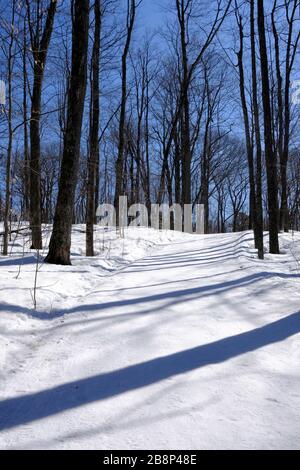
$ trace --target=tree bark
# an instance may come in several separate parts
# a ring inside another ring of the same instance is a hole
[[[41,40],[39,37],[39,25],[36,26],[36,31],[33,31],[33,26],[31,22],[30,8],[30,1],[26,0],[28,21],[31,40],[31,45],[34,62],[34,81],[33,85],[31,109],[30,132],[30,218],[32,233],[32,249],[42,249],[41,212],[41,186],[40,163],[40,128],[41,100],[42,88],[44,73],[49,45],[52,33],[57,4],[57,0],[51,0],[48,7],[47,16]],[[38,4],[36,8],[41,8]]]
[[[100,112],[99,107],[99,79],[100,67],[99,63],[100,57],[100,44],[101,22],[101,17],[100,0],[95,0],[94,7],[95,28],[94,35],[94,40],[92,58],[92,70],[91,101],[92,108],[91,113],[90,138],[90,153],[88,163],[87,203],[86,224],[86,256],[94,257],[94,224],[96,208],[95,206],[96,202],[95,194],[96,195],[97,172],[99,169],[99,140],[98,136],[99,130],[99,116]]]
[[[182,101],[182,204],[191,204],[191,153],[190,130],[190,117],[189,94],[189,74],[187,50],[186,27],[186,6],[184,0],[176,0],[177,13],[180,30],[181,51],[182,71],[181,97]]]
[[[59,190],[54,220],[53,231],[50,242],[49,251],[45,261],[52,264],[70,265],[71,234],[75,196],[79,165],[80,145],[87,77],[87,62],[89,19],[89,0],[75,0],[73,6],[72,49],[72,62],[70,84],[68,96],[68,106],[66,130],[64,140],[64,146],[59,185]]]
[[[247,154],[248,166],[250,189],[250,211],[251,225],[253,226],[255,242],[256,247],[258,247],[257,218],[256,193],[255,180],[254,165],[253,144],[251,136],[249,117],[247,104],[245,90],[244,68],[243,59],[243,45],[244,35],[243,30],[242,19],[240,15],[237,19],[239,29],[240,45],[240,49],[237,55],[238,59],[238,63],[240,88],[240,94],[243,114],[245,135],[246,139],[246,148]]]
[[[7,149],[6,170],[6,194],[4,216],[4,224],[3,247],[3,255],[6,256],[8,255],[8,246],[10,227],[9,227],[11,207],[11,167],[12,151],[13,139],[12,116],[12,109],[13,105],[12,94],[13,61],[14,32],[15,20],[15,0],[14,0],[12,6],[12,15],[10,28],[10,35],[8,51],[8,145]]]
[[[26,54],[27,45],[26,40],[26,34],[27,30],[26,25],[26,17],[24,17],[23,57],[23,109],[24,131],[24,213],[25,219],[30,220],[30,163],[29,159],[30,157],[29,146],[28,133],[27,110],[28,109],[27,102],[27,77]]]
[[[268,207],[269,223],[269,235],[270,253],[279,254],[278,223],[278,193],[276,157],[273,146],[272,127],[272,119],[270,97],[270,93],[269,74],[265,30],[264,5],[264,0],[257,0],[258,30],[259,35],[260,57],[262,84],[262,96],[264,115],[264,128],[265,154],[267,174]]]
[[[254,0],[250,0],[250,27],[251,49],[252,84],[253,102],[254,127],[256,146],[256,246],[258,250],[258,255],[259,259],[264,259],[263,231],[263,217],[262,194],[262,154],[261,139],[258,100],[257,81],[256,53],[255,36]]]

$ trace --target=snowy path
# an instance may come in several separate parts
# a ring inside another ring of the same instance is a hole
[[[31,309],[15,305],[13,291],[6,286],[1,293],[1,311],[0,332],[9,351],[1,371],[0,434],[0,448],[103,449],[157,448],[161,449],[260,448],[300,448],[300,276],[296,261],[289,250],[282,256],[268,256],[264,263],[254,259],[251,234],[243,233],[201,237],[184,235],[112,275],[100,277],[95,269],[86,273],[74,269],[44,272],[45,285],[50,275],[58,280],[59,304],[57,299],[50,316],[42,312],[33,315]],[[72,295],[63,290],[64,280],[71,284],[74,280]],[[300,246],[300,234],[296,234],[296,248]],[[45,289],[45,303],[50,296]],[[4,281],[5,273],[2,267],[0,271]]]

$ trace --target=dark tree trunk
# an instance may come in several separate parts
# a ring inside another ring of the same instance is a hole
[[[262,156],[261,139],[259,115],[257,83],[256,51],[255,38],[254,0],[250,0],[250,25],[251,47],[252,80],[253,106],[255,139],[256,143],[256,243],[258,251],[258,255],[259,259],[264,259],[263,231],[263,217],[262,194]]]
[[[32,249],[42,249],[41,214],[41,186],[40,163],[40,130],[41,100],[42,88],[44,73],[49,45],[52,33],[57,4],[57,0],[51,0],[48,7],[47,16],[44,29],[41,40],[39,38],[38,24],[33,32],[33,26],[31,22],[30,8],[30,2],[27,0],[27,11],[32,50],[34,61],[34,81],[33,85],[31,109],[30,130],[30,145],[31,149],[30,154],[30,220],[32,232]]]
[[[41,72],[39,72],[40,66],[35,65],[34,70],[34,77],[35,75],[32,98],[32,105],[30,125],[30,146],[31,150],[30,157],[30,221],[32,233],[32,249],[42,249],[41,214],[41,186],[40,163],[40,118],[41,102],[42,80]]]
[[[177,12],[178,20],[180,28],[181,52],[182,70],[181,98],[182,103],[182,204],[191,204],[191,153],[190,130],[189,81],[189,73],[187,51],[186,28],[186,6],[184,0],[176,0]]]
[[[12,148],[13,140],[12,117],[12,73],[11,64],[12,62],[11,53],[10,51],[9,61],[10,65],[9,66],[8,93],[9,106],[8,115],[8,126],[9,130],[8,143],[7,153],[6,168],[6,196],[4,216],[4,225],[3,248],[3,255],[8,255],[8,243],[10,231],[9,222],[10,222],[11,204],[11,170]]]
[[[71,234],[75,196],[79,165],[80,145],[85,95],[86,93],[87,71],[88,34],[89,26],[89,0],[75,0],[74,3],[72,37],[72,62],[69,93],[68,94],[68,106],[66,130],[64,140],[64,146],[57,204],[54,219],[53,232],[51,237],[48,256],[45,261],[52,264],[70,265]]]
[[[280,218],[279,225],[280,229],[283,229],[285,225],[285,220],[287,217],[287,199],[286,176],[285,158],[286,150],[288,151],[284,145],[284,121],[283,114],[284,110],[283,105],[283,93],[282,95],[283,80],[281,72],[280,51],[279,37],[276,26],[275,18],[275,14],[277,3],[277,1],[275,0],[272,11],[272,27],[274,39],[275,51],[276,76],[277,82],[277,102],[278,110],[277,108],[278,122],[278,131],[277,154],[279,158],[280,164],[281,188],[281,199]],[[288,114],[289,112],[289,103],[288,105]],[[287,81],[288,77],[286,77]]]
[[[255,182],[254,164],[253,149],[253,145],[251,137],[250,125],[247,104],[245,90],[244,68],[243,59],[243,43],[244,35],[243,30],[242,19],[240,15],[237,19],[239,28],[240,45],[240,49],[237,54],[238,60],[240,94],[243,114],[245,135],[246,139],[246,145],[248,165],[249,178],[250,188],[250,211],[251,227],[253,227],[254,232],[255,244],[258,248],[257,223],[256,191]]]
[[[201,182],[200,189],[201,187],[200,196],[200,204],[204,204],[204,233],[207,234],[209,233],[209,173],[210,161],[209,163],[210,155],[210,123],[211,121],[210,110],[208,110],[208,115],[206,121],[204,136],[203,150],[202,154],[201,163]],[[206,76],[206,84],[208,96],[209,96],[209,89],[208,82]],[[209,108],[211,106],[208,104]]]
[[[145,145],[146,161],[145,165],[146,169],[145,182],[145,200],[148,213],[148,223],[151,227],[151,201],[150,178],[150,162],[149,139],[149,106],[150,102],[149,95],[149,88],[148,71],[146,71],[146,98],[145,121]]]
[[[26,23],[26,18],[24,17],[23,57],[23,109],[24,131],[24,213],[25,219],[30,220],[30,166],[29,155],[30,157],[29,148],[28,134],[27,111],[27,78],[26,55],[26,50],[27,46],[26,41],[26,30],[27,32]]]
[[[10,226],[11,204],[11,162],[12,156],[13,136],[12,117],[13,119],[12,111],[13,103],[12,90],[13,68],[13,55],[14,37],[15,15],[15,6],[16,1],[14,0],[12,4],[12,9],[11,26],[9,42],[8,53],[8,123],[8,141],[6,165],[6,185],[5,198],[4,221],[3,250],[3,255],[8,255],[8,244],[10,233]]]
[[[180,152],[180,148],[178,140],[178,136],[177,131],[174,138],[175,149],[174,162],[174,166],[175,192],[175,203],[180,204],[181,200],[181,184],[180,186],[181,180],[181,165]]]
[[[258,29],[259,35],[260,55],[262,86],[262,96],[264,115],[264,128],[265,154],[267,174],[268,198],[269,228],[269,235],[270,253],[277,254],[279,253],[278,227],[278,193],[276,155],[273,147],[272,124],[272,119],[270,97],[270,93],[269,74],[265,30],[264,5],[263,0],[257,0]]]
[[[86,256],[94,256],[94,224],[96,208],[95,203],[97,176],[97,172],[99,168],[99,140],[98,136],[99,130],[99,76],[100,68],[99,64],[100,56],[100,43],[101,19],[100,0],[95,0],[94,7],[95,26],[92,59],[92,68],[91,103],[92,107],[91,114],[90,137],[90,153],[88,163],[87,205],[86,222]]]

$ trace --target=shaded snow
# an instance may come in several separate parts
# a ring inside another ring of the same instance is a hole
[[[16,239],[11,258],[0,257],[0,338],[1,354],[0,427],[0,447],[7,449],[114,449],[118,448],[129,449],[300,448],[300,301],[300,234],[281,234],[281,255],[266,255],[264,262],[256,259],[251,232],[232,234],[201,236],[141,229],[127,229],[124,239],[117,238],[114,232],[97,228],[96,240],[97,258],[84,258],[84,226],[75,226],[72,247],[73,267],[62,267],[40,264],[38,277],[37,312],[33,311],[31,297],[36,261],[35,253],[23,253],[22,240]]]

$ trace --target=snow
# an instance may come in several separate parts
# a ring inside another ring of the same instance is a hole
[[[37,311],[33,310],[32,294],[36,264],[36,253],[29,253],[28,244],[23,254],[23,240],[19,236],[15,241],[10,258],[0,257],[0,350],[1,378],[0,401],[0,447],[4,449],[294,449],[300,448],[300,306],[300,233],[280,234],[282,255],[266,255],[264,262],[256,259],[251,232],[232,234],[201,236],[139,228],[126,230],[124,239],[117,238],[114,232],[97,228],[96,258],[84,258],[84,226],[75,226],[72,241],[73,267],[50,266],[39,262],[37,298]],[[48,242],[50,227],[45,231]]]

